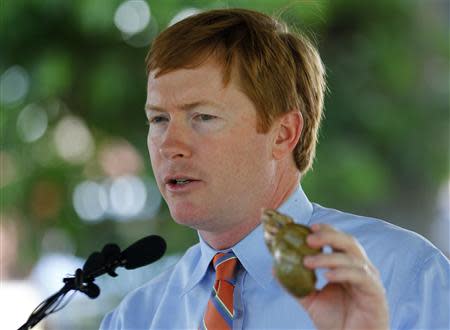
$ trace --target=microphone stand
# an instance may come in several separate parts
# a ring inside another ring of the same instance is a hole
[[[85,280],[83,270],[77,269],[74,277],[63,278],[64,286],[59,291],[42,302],[32,313],[27,320],[18,330],[27,330],[32,328],[44,318],[57,310],[61,303],[63,298],[69,291],[74,290],[82,292],[92,299],[96,298],[100,293],[99,287],[93,283],[94,278]]]
[[[48,315],[61,309],[66,305],[60,306],[65,295],[72,290],[79,291],[85,294],[92,299],[98,297],[100,293],[100,289],[97,285],[93,283],[96,277],[105,274],[115,277],[119,275],[114,271],[118,267],[124,267],[127,269],[132,269],[144,266],[159,259],[164,253],[166,249],[166,244],[163,238],[156,235],[151,235],[134,243],[122,252],[116,244],[106,244],[103,248],[101,252],[94,252],[89,256],[82,269],[77,269],[74,276],[63,279],[64,285],[60,290],[39,304],[19,330],[26,330],[30,329]]]

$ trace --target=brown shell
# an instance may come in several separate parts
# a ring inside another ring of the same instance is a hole
[[[316,276],[314,271],[304,267],[303,262],[304,256],[318,254],[322,250],[310,248],[306,243],[306,237],[311,231],[309,227],[294,223],[293,219],[274,210],[268,209],[263,214],[262,219],[265,241],[271,253],[274,257],[274,267],[275,273],[281,284],[292,294],[297,297],[302,297],[314,291],[316,282]]]

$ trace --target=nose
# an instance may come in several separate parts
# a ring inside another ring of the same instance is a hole
[[[183,127],[183,125],[172,122],[168,124],[168,126],[162,137],[162,141],[159,147],[159,151],[162,156],[167,159],[178,159],[187,158],[191,157],[192,153],[192,149],[190,145],[191,140],[189,136],[188,128]]]

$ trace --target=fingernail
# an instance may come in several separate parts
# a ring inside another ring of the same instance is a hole
[[[307,243],[309,244],[313,242],[314,242],[314,241],[316,237],[314,234],[309,234],[306,238]]]
[[[305,256],[303,260],[304,265],[309,266],[313,265],[314,259],[314,257],[312,256]]]
[[[320,224],[314,224],[309,227],[313,230],[311,231],[318,231],[320,228]]]

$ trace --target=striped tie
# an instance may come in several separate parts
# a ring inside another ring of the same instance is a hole
[[[201,324],[200,329],[232,329],[234,313],[233,302],[233,294],[235,282],[235,272],[238,259],[236,257],[231,251],[227,253],[217,253],[213,259],[213,265],[216,271],[216,277],[213,289]]]

